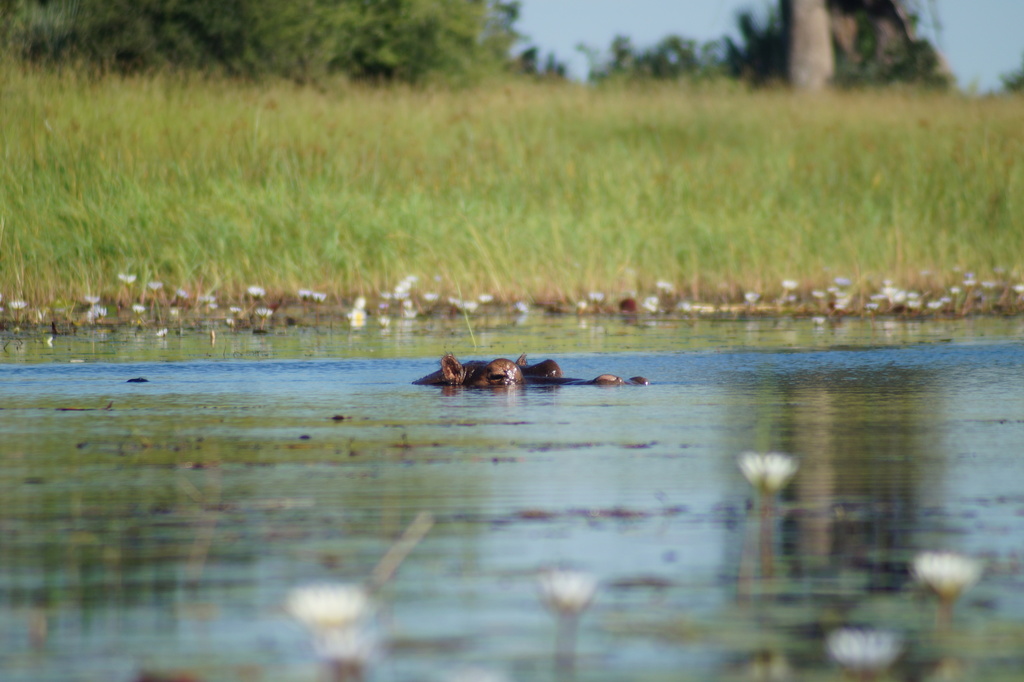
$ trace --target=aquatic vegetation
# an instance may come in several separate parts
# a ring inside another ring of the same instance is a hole
[[[266,322],[273,314],[274,310],[267,307],[259,307],[254,310],[254,313],[259,320],[259,330],[264,330]]]
[[[952,552],[922,552],[914,557],[911,568],[912,575],[920,584],[935,594],[939,601],[938,620],[939,627],[949,627],[952,621],[952,610],[955,603],[964,592],[980,580],[983,570],[981,563],[969,557]]]
[[[753,452],[747,452],[740,455],[738,462],[740,470],[751,485],[762,495],[773,495],[782,489],[792,478],[799,468],[799,462],[794,458],[785,454],[772,452],[764,454]]]
[[[767,453],[745,452],[738,457],[738,465],[744,476],[757,492],[759,499],[759,519],[760,527],[759,538],[761,575],[766,578],[774,576],[774,517],[775,513],[774,496],[788,484],[799,468],[799,462],[793,457],[782,453],[772,452]]]
[[[598,584],[595,578],[590,574],[578,571],[562,570],[550,570],[541,574],[538,580],[542,602],[555,613],[561,616],[577,616],[591,604],[596,594]]]
[[[555,643],[555,654],[556,666],[571,669],[575,663],[575,650],[580,615],[592,604],[597,591],[598,583],[595,577],[585,572],[555,569],[543,572],[538,579],[541,601],[557,618],[557,631]]]
[[[327,663],[334,682],[362,679],[364,670],[378,651],[377,639],[365,622],[372,611],[372,601],[363,586],[348,584],[326,584],[296,588],[289,593],[285,606],[287,612],[311,631],[315,650]]]
[[[286,611],[313,631],[318,632],[350,628],[370,613],[372,602],[366,590],[362,586],[350,584],[323,584],[296,588],[288,594],[285,606]]]
[[[826,640],[826,649],[830,657],[846,670],[850,672],[858,679],[864,682],[876,679],[896,661],[902,653],[904,646],[902,637],[896,633],[878,630],[854,628],[842,628],[829,634]]]
[[[365,326],[367,317],[366,306],[366,299],[363,297],[358,297],[353,303],[346,316],[352,328],[361,328]]]

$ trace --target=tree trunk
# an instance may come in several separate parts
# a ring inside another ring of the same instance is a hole
[[[797,90],[815,91],[825,89],[834,74],[835,64],[832,43],[829,14],[826,5],[826,0],[782,0],[789,3],[788,22],[788,44],[789,80]]]

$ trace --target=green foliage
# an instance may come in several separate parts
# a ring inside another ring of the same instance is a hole
[[[729,37],[725,37],[725,62],[729,72],[735,77],[755,85],[762,85],[784,81],[787,76],[787,43],[784,22],[776,8],[769,8],[763,16],[751,10],[745,10],[738,13],[736,20],[740,40],[736,41]]]
[[[1024,59],[1022,59],[1022,65],[1018,70],[1002,75],[1001,78],[1005,90],[1014,93],[1024,93]]]
[[[479,0],[297,0],[293,2],[267,0],[4,0],[11,18],[5,42],[18,53],[36,62],[59,62],[74,59],[123,73],[158,68],[198,69],[245,77],[277,75],[308,82],[333,74],[343,74],[354,78],[418,83],[436,77],[458,80],[500,70],[516,37],[512,25],[517,14],[517,3]]]
[[[603,60],[596,51],[588,51],[591,62],[590,78],[595,82],[612,81],[659,81],[702,80],[722,75],[721,48],[717,40],[702,45],[693,40],[676,35],[668,35],[652,47],[641,49],[635,48],[627,36],[618,36],[613,39],[607,58]]]
[[[867,18],[862,13],[858,18],[859,27],[856,47],[857,59],[846,59],[841,51],[837,51],[837,64],[834,82],[841,87],[883,86],[897,84],[914,85],[937,89],[947,89],[953,82],[944,70],[938,53],[928,40],[918,39],[897,43],[879,54],[876,37]]]
[[[542,60],[540,48],[531,46],[522,51],[514,61],[513,66],[514,73],[547,79],[558,80],[564,80],[567,75],[567,66],[556,58],[555,53],[550,53]]]

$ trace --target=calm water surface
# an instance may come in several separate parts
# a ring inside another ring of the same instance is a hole
[[[314,582],[363,581],[417,512],[433,512],[437,523],[383,591],[376,626],[387,647],[370,670],[371,680],[444,680],[463,665],[482,665],[515,680],[570,679],[552,665],[554,619],[538,604],[536,575],[552,565],[587,570],[602,581],[598,599],[581,621],[576,680],[838,679],[822,648],[824,632],[848,623],[902,632],[909,646],[891,679],[1019,679],[1024,665],[1024,595],[1020,565],[1024,534],[1024,324],[1021,320],[847,323],[835,326],[788,320],[638,323],[539,317],[479,320],[471,340],[464,325],[430,321],[378,330],[273,330],[267,335],[188,332],[158,340],[152,331],[90,332],[55,339],[4,332],[0,378],[0,680],[135,680],[143,672],[186,673],[199,680],[324,680],[306,633],[281,608],[289,589]],[[591,378],[603,372],[650,377],[651,387],[574,387],[444,392],[408,382],[434,370],[445,349],[467,358],[553,357],[571,377]],[[783,496],[774,525],[775,578],[759,579],[751,491],[735,465],[744,450],[780,450],[798,455],[802,468]],[[957,606],[952,631],[935,632],[935,606],[909,581],[907,563],[923,549],[953,549],[985,560],[986,576]]]

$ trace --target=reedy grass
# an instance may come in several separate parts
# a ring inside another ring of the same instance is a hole
[[[517,83],[459,91],[360,88],[348,85],[322,91],[281,83],[258,85],[176,76],[95,79],[76,74],[23,71],[7,65],[0,73],[0,293],[37,302],[122,292],[117,272],[137,273],[136,293],[151,279],[199,293],[239,296],[249,284],[263,284],[274,298],[307,286],[345,297],[387,290],[405,275],[418,274],[422,291],[491,293],[501,299],[573,300],[589,291],[649,291],[662,279],[693,299],[735,300],[748,290],[777,295],[782,279],[798,279],[807,290],[845,275],[866,291],[888,277],[906,287],[939,287],[960,281],[963,270],[1019,282],[1024,261],[1024,100],[896,92],[841,93],[809,98],[779,91],[754,92],[670,87],[594,90],[582,86]]]

